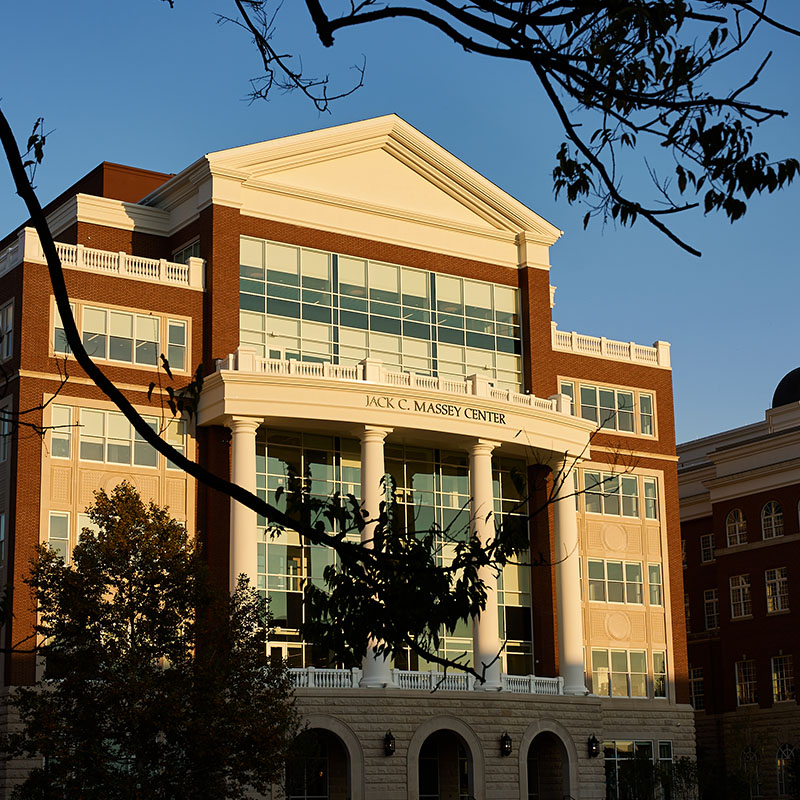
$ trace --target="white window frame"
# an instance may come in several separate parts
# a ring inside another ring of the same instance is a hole
[[[767,606],[767,613],[777,613],[789,610],[789,599],[787,569],[786,567],[778,567],[765,570],[765,586]]]
[[[749,574],[742,574],[729,577],[731,609],[731,619],[737,619],[748,618],[752,616],[752,606],[751,583]]]
[[[602,559],[588,558],[587,563],[587,576],[591,575],[591,566],[601,564],[603,569],[603,576],[602,580],[598,577],[588,577],[590,586],[601,584],[603,596],[600,600],[592,598],[591,587],[588,595],[591,602],[599,602],[620,605],[644,605],[643,567],[641,562],[630,562],[613,559]],[[619,565],[622,576],[620,580],[609,578],[609,565]],[[611,593],[610,589],[611,585],[621,587],[622,600],[609,600]],[[639,572],[639,580],[635,580],[635,571],[637,567]],[[628,599],[632,594],[635,598],[637,592],[640,600]],[[634,577],[629,578],[632,572]]]
[[[705,629],[708,631],[717,630],[719,627],[719,597],[717,588],[713,588],[704,590],[704,611]]]
[[[783,702],[796,700],[793,665],[793,656],[790,654],[771,657],[772,690],[774,702]]]
[[[754,659],[744,659],[739,661],[735,662],[735,675],[737,706],[750,705],[758,704],[756,663]]]
[[[784,522],[782,506],[778,501],[771,500],[762,507],[761,514],[762,538],[764,540],[783,536],[784,532]]]
[[[592,672],[592,685],[594,694],[602,694],[599,690],[603,677],[608,682],[608,691],[600,696],[639,698],[646,698],[650,696],[650,682],[648,674],[648,651],[635,649],[631,650],[612,648],[591,648],[590,652]],[[625,676],[626,694],[614,693],[614,677]],[[636,655],[643,662],[644,671],[632,671],[631,660],[631,654]],[[614,669],[614,655],[619,662],[619,656],[624,654],[626,667],[624,671]],[[633,694],[635,685],[642,685],[642,676],[644,680],[644,693]],[[597,666],[594,658],[599,655]],[[604,659],[606,666],[601,665]]]
[[[705,709],[704,675],[702,667],[689,667],[689,675],[690,703],[696,711]]]
[[[51,510],[48,515],[48,545],[57,552],[61,552],[65,564],[69,565],[71,561],[72,546],[71,531],[71,512]],[[53,517],[61,518],[66,520],[66,537],[52,537]],[[54,541],[64,543],[62,553],[61,548],[52,546]]]
[[[573,415],[595,422],[601,431],[614,431],[621,435],[651,438],[657,438],[655,409],[656,405],[656,393],[650,390],[643,390],[635,387],[603,385],[583,382],[570,378],[559,378],[559,392],[570,397]],[[621,414],[631,414],[633,425],[631,431],[620,427],[618,423]],[[620,408],[620,395],[625,396],[630,395],[632,402],[630,408]],[[605,392],[607,401],[609,392],[613,394],[614,410],[608,403],[602,404],[600,392]],[[594,394],[594,403],[583,403],[584,391]],[[650,411],[646,411],[648,403]]]
[[[729,547],[740,545],[747,543],[747,520],[740,508],[734,508],[727,514],[725,523],[728,548]]]
[[[701,563],[710,563],[715,561],[715,548],[714,533],[701,535],[700,540]]]
[[[663,571],[661,563],[648,563],[648,595],[649,605],[654,606],[663,606],[664,597],[663,586]],[[655,582],[652,578],[657,573],[657,579]]]
[[[14,343],[14,301],[13,299],[0,307],[0,363],[13,357]]]

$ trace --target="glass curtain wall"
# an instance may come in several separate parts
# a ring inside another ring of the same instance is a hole
[[[385,451],[386,469],[393,481],[392,523],[413,533],[423,533],[434,527],[441,531],[439,557],[445,564],[454,542],[468,535],[469,515],[468,454],[387,444]],[[257,487],[260,495],[285,510],[287,498],[285,492],[276,503],[275,490],[287,487],[290,475],[302,476],[312,497],[326,499],[335,493],[360,495],[360,446],[357,440],[263,429],[257,435]],[[277,649],[283,648],[291,666],[326,665],[328,656],[301,642],[298,629],[303,619],[302,590],[308,579],[322,585],[322,572],[334,556],[327,548],[302,545],[297,534],[284,530],[271,538],[261,517],[258,551],[258,588],[270,594]],[[499,581],[500,637],[508,639],[502,669],[515,675],[532,673],[530,569],[524,554],[520,564],[507,565]],[[526,528],[525,462],[497,457],[493,459],[495,510],[501,525]],[[441,655],[452,658],[465,654],[468,664],[472,653],[472,622],[463,622],[443,637]],[[437,668],[411,653],[398,653],[395,662],[398,668],[424,670]]]
[[[353,364],[369,356],[400,370],[459,379],[475,373],[488,375],[498,386],[521,390],[521,338],[516,288],[260,240],[242,236],[240,264],[240,344],[255,348],[262,357]]]

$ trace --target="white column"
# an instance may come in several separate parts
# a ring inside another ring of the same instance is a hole
[[[366,426],[361,436],[361,507],[367,521],[361,533],[362,544],[367,548],[372,548],[381,504],[386,498],[384,455],[384,442],[391,429]],[[374,640],[370,640],[368,650],[362,664],[362,675],[360,686],[366,688],[382,688],[392,684],[391,666],[387,658],[375,655],[372,649],[378,643]]]
[[[255,587],[257,580],[257,517],[256,512],[231,499],[230,504],[230,591],[235,589],[238,577],[242,572],[250,578],[250,585]],[[256,454],[255,450],[256,432],[261,423],[261,419],[249,417],[229,417],[225,423],[231,431],[231,481],[255,494],[256,488]]]
[[[475,670],[486,678],[483,683],[476,682],[475,689],[489,691],[498,691],[502,688],[499,656],[502,644],[500,640],[497,595],[497,574],[489,565],[479,569],[478,576],[486,588],[487,596],[485,608],[473,621],[473,662]],[[484,440],[478,440],[471,446],[469,468],[471,505],[470,510],[471,531],[484,547],[495,538],[495,521],[491,455],[498,443]]]
[[[560,673],[564,680],[564,694],[587,695],[584,676],[582,609],[580,593],[580,583],[577,516],[575,506],[574,486],[571,471],[576,466],[571,462],[559,462],[553,469],[554,488],[555,562],[556,594]]]

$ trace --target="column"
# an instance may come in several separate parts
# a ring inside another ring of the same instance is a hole
[[[244,573],[250,578],[250,585],[255,587],[257,582],[257,517],[256,512],[231,499],[230,504],[230,590],[234,591],[239,574]],[[256,454],[255,450],[256,432],[262,421],[256,417],[228,417],[226,424],[231,431],[231,481],[252,492],[256,493]]]
[[[579,564],[578,531],[572,472],[575,467],[572,461],[561,461],[553,469],[554,489],[555,561],[556,595],[560,673],[564,680],[564,694],[579,695],[587,694],[584,677],[583,638]]]
[[[476,690],[497,691],[501,689],[501,667],[499,657],[502,644],[500,640],[497,595],[497,573],[489,566],[484,566],[479,571],[478,576],[486,587],[487,596],[485,608],[473,621],[473,662],[475,670],[485,678],[485,683],[475,683]],[[494,496],[493,492],[491,455],[498,443],[479,439],[470,448],[469,478],[470,486],[470,520],[472,534],[485,546],[495,538]]]
[[[391,429],[366,426],[361,436],[361,508],[366,514],[366,523],[361,533],[362,544],[367,548],[373,548],[373,541],[381,504],[386,498],[385,485],[384,442]],[[391,668],[388,659],[383,656],[376,656],[371,650],[378,643],[372,639],[368,645],[368,650],[363,660],[360,686],[366,688],[383,688],[392,684]]]

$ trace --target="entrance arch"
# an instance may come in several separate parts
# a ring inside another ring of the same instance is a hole
[[[417,729],[409,743],[408,760],[408,800],[464,800],[473,798],[484,799],[484,762],[480,742],[474,732],[461,720],[448,717],[439,717],[427,721]]]
[[[522,738],[519,751],[519,765],[521,796],[524,800],[561,800],[565,797],[577,796],[578,785],[577,766],[577,752],[571,736],[563,726],[554,720],[540,720],[528,727]]]

